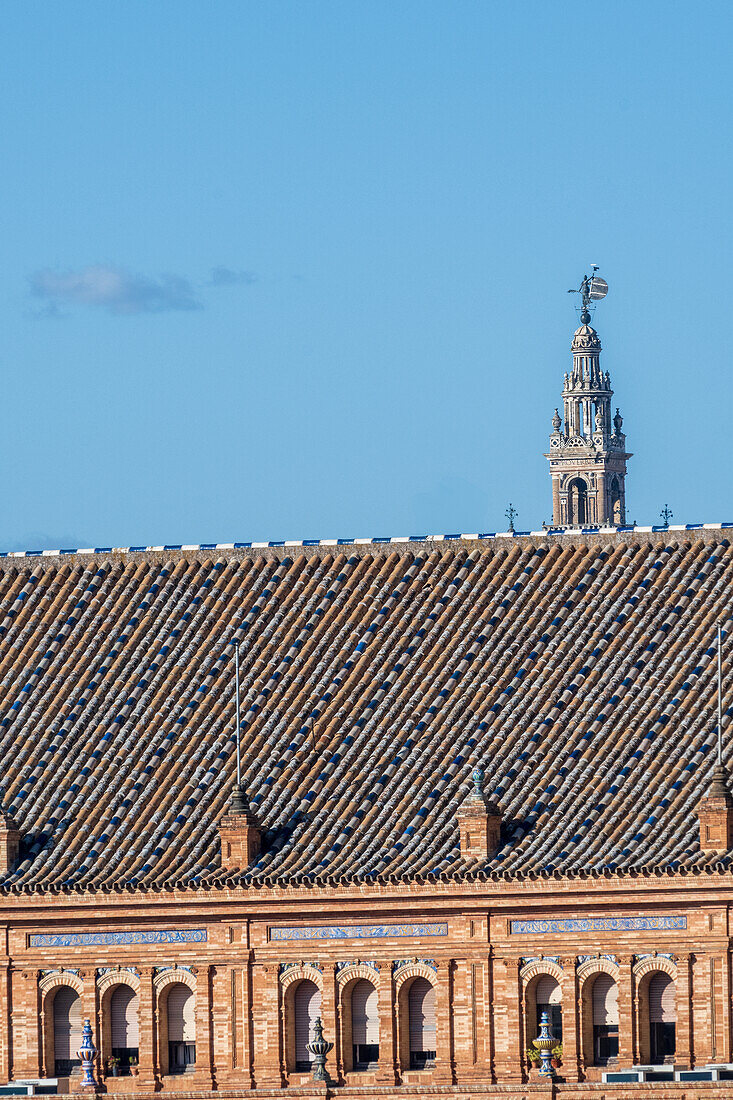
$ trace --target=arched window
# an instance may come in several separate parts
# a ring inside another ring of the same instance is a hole
[[[69,986],[62,986],[56,992],[53,1003],[55,1077],[68,1076],[74,1068],[80,1065],[77,1053],[82,1040],[81,997]]]
[[[593,983],[592,998],[594,1065],[604,1065],[618,1056],[618,985],[608,974],[599,974]]]
[[[127,985],[120,985],[113,990],[110,1000],[111,1043],[112,1057],[117,1059],[117,1064],[121,1073],[127,1075],[132,1064],[137,1064],[139,1053],[138,1022],[138,994]]]
[[[306,1046],[315,1038],[314,1028],[316,1019],[321,1015],[321,991],[315,983],[306,979],[299,983],[296,989],[294,999],[295,1021],[295,1067],[298,1072],[308,1072],[312,1064],[312,1057]]]
[[[538,1028],[543,1012],[547,1012],[551,1033],[559,1044],[562,1040],[562,999],[560,985],[551,975],[544,975],[538,979],[535,992],[536,1015]]]
[[[657,973],[651,977],[648,989],[650,1037],[650,1060],[652,1064],[661,1064],[673,1060],[676,1047],[676,1023],[675,984],[671,977],[664,973]]]
[[[581,478],[575,478],[568,487],[568,500],[569,524],[580,525],[588,522],[588,490],[587,483]]]
[[[187,986],[182,983],[174,983],[169,988],[167,1002],[168,1056],[168,1073],[173,1074],[180,1074],[193,1067],[196,1060],[195,997],[194,992]]]
[[[351,997],[353,1060],[354,1070],[364,1070],[376,1067],[379,1057],[379,1030],[378,997],[376,988],[367,980],[360,980],[355,984]]]
[[[621,503],[621,497],[618,479],[615,475],[611,480],[610,487],[611,521],[615,524],[618,525],[623,523],[623,517]]]
[[[425,978],[415,978],[409,990],[409,1019],[410,1069],[424,1069],[435,1065],[436,1050],[435,989]]]

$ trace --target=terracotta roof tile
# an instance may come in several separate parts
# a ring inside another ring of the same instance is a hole
[[[284,882],[438,874],[575,872],[717,866],[722,859],[699,852],[695,807],[713,766],[715,622],[728,611],[733,554],[718,532],[642,535],[633,532],[569,538],[323,546],[218,552],[215,558],[197,549],[0,561],[0,738],[3,754],[2,799],[24,834],[21,864],[5,883],[12,888],[188,884],[221,881],[217,829],[234,777],[232,640],[241,641],[242,729],[246,788],[266,831],[262,856],[246,880]],[[504,811],[502,844],[491,864],[466,869],[459,859],[455,815],[479,760],[487,768],[487,790]]]

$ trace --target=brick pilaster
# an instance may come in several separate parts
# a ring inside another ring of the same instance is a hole
[[[497,1083],[502,1084],[522,1081],[524,1076],[523,1067],[524,1056],[521,1047],[521,984],[519,974],[522,962],[518,958],[504,959],[499,958],[494,960],[493,971],[493,985],[494,989],[493,1010],[495,1025],[495,1070]]]
[[[691,958],[689,954],[684,954],[679,957],[677,962],[676,1003],[677,1022],[676,1027],[676,1054],[675,1063],[680,1067],[687,1067],[691,1065],[692,1036],[691,979]]]
[[[711,1039],[710,1030],[711,1026],[710,1005],[710,958],[706,953],[692,955],[691,973],[692,977],[692,1022],[691,1061],[693,1065],[703,1065],[711,1059]]]
[[[157,1048],[156,1037],[157,1008],[153,980],[155,971],[153,967],[141,967],[140,972],[140,983],[138,997],[138,1012],[139,1038],[137,1087],[145,1091],[154,1091],[160,1086],[159,1067],[156,1055]]]
[[[8,1081],[10,1077],[10,1049],[11,1039],[10,1016],[11,1012],[10,993],[10,967],[7,959],[0,969],[0,1005],[2,1009],[0,1016],[0,1080]]]
[[[472,973],[469,959],[453,960],[452,967],[451,996],[453,1066],[454,1079],[461,1083],[472,1079],[476,1062],[476,1044],[474,1040],[473,1022],[474,1010],[474,996],[471,979]]]
[[[563,968],[562,991],[562,1016],[563,1076],[570,1081],[581,1081],[581,1066],[579,1036],[578,992],[576,972],[576,958],[572,956],[561,959]]]
[[[253,965],[252,972],[252,1026],[255,1087],[260,1088],[280,1088],[283,1084],[283,1075],[281,1069],[284,1051],[281,1047],[281,1009],[279,983],[279,969],[277,964]]]
[[[488,968],[488,960],[486,956],[456,962],[453,984],[453,1035],[455,1070],[458,1084],[469,1086],[473,1083],[488,1084],[492,1079],[492,1020]]]
[[[330,1079],[334,1081],[342,1080],[337,1066],[338,1030],[336,1010],[336,970],[334,961],[323,965],[322,975],[323,979],[321,1018],[325,1039],[333,1044],[326,1058],[326,1071]]]
[[[226,976],[227,1002],[226,1014],[229,1034],[227,1045],[229,1053],[226,1074],[220,1074],[215,1066],[218,1088],[226,1085],[239,1089],[253,1089],[252,1021],[251,983],[250,978],[251,965],[249,958],[243,967],[228,967]]]
[[[195,968],[196,980],[196,1005],[195,1009],[196,1031],[196,1060],[193,1087],[209,1090],[213,1087],[212,1028],[211,979],[211,968],[205,964]]]
[[[345,1084],[346,1061],[345,1056],[346,1045],[349,1037],[345,1033],[347,1022],[345,1017],[346,1003],[342,995],[342,991],[337,982],[335,988],[335,1025],[333,1039],[334,1047],[332,1052],[335,1063],[335,1074],[333,1078],[338,1085]]]
[[[252,983],[251,979],[252,969],[251,959],[248,960],[238,976],[237,989],[239,1010],[237,1014],[236,1040],[238,1045],[241,1041],[241,1047],[237,1047],[239,1060],[239,1051],[241,1048],[241,1062],[237,1063],[241,1065],[246,1078],[247,1087],[254,1087],[254,1063],[252,1027]]]
[[[715,1060],[729,1063],[731,1059],[731,992],[730,969],[730,955],[727,951],[716,958],[716,983],[715,990],[716,1012],[716,1049]]]
[[[379,1061],[376,1080],[379,1085],[392,1086],[399,1081],[396,1041],[396,1004],[391,962],[378,964],[379,980],[378,996],[380,1029],[379,1040]]]
[[[11,971],[13,1012],[12,1016],[14,1036],[11,1063],[11,1070],[13,1079],[32,1078],[40,1075],[39,1028],[40,1013],[39,1008],[38,971],[34,970]]]
[[[618,961],[620,972],[618,987],[619,1034],[619,1065],[625,1066],[639,1063],[638,1049],[636,1039],[636,1022],[638,1007],[636,1003],[636,991],[634,987],[633,970],[634,956],[630,954],[619,956]]]
[[[99,1012],[96,981],[96,968],[92,967],[78,971],[83,983],[83,988],[81,996],[81,1003],[82,1025],[85,1020],[89,1019],[92,1030],[93,1041],[97,1051],[95,1062],[95,1072],[97,1079],[101,1079],[102,1070],[101,1059],[102,1044],[101,1039],[101,1021],[99,1017]]]
[[[451,964],[448,960],[438,963],[437,970],[436,999],[436,1064],[432,1079],[434,1084],[453,1084],[451,1020]]]

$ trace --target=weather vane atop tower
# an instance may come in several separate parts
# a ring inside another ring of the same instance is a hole
[[[584,275],[580,288],[568,290],[568,293],[581,294],[581,311],[580,318],[581,324],[589,324],[591,319],[589,308],[590,304],[605,297],[608,292],[608,285],[605,280],[597,275],[598,265],[592,264],[592,276]]]

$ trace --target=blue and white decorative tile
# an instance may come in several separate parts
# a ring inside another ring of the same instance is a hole
[[[448,936],[448,923],[429,924],[367,925],[343,926],[275,927],[269,930],[270,942],[307,940],[353,939],[414,938]]]
[[[582,932],[683,930],[687,928],[687,918],[683,916],[665,917],[596,918],[548,920],[519,920],[510,922],[510,933],[526,935],[559,934]]]
[[[29,939],[29,947],[73,947],[96,946],[119,946],[143,944],[178,943],[198,943],[207,942],[207,929],[161,930],[149,931],[145,930],[124,932],[60,934],[30,934]]]

